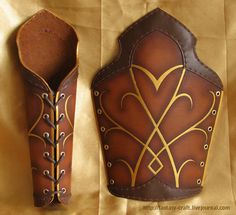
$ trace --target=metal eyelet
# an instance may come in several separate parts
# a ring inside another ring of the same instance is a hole
[[[204,147],[205,150],[209,149],[208,148],[208,144],[205,144]]]
[[[220,94],[220,91],[217,91],[216,94],[217,97],[220,96],[221,92]]]
[[[45,98],[43,99],[48,98],[48,94],[47,93],[43,93],[42,96],[42,98]]]
[[[61,132],[60,135],[61,136],[65,137],[63,136],[65,136],[65,132]]]
[[[49,152],[44,152],[43,154],[43,158],[44,156],[45,158],[49,156],[50,155]]]
[[[49,193],[49,189],[44,189],[43,192],[46,196],[47,193]]]
[[[197,179],[197,184],[201,184],[201,179]]]
[[[114,184],[116,182],[112,179],[111,178],[109,182],[111,183],[109,184]]]
[[[105,144],[107,145],[104,145],[104,149],[107,150],[109,149],[109,145]]]
[[[65,94],[63,93],[62,92],[60,96],[63,100],[65,98]]]
[[[100,116],[102,114],[102,110],[101,109],[97,109],[97,112]]]
[[[61,174],[65,174],[65,170],[63,169],[59,172],[61,172]]]
[[[61,152],[60,154],[61,156],[65,156],[65,152]]]
[[[65,193],[66,193],[66,188],[62,188],[62,192]]]
[[[44,132],[43,134],[43,138],[44,137],[46,138],[50,136],[48,132]]]
[[[213,128],[211,127],[213,126],[209,126],[208,129],[209,132],[211,132]]]
[[[202,161],[201,163],[200,161],[200,166],[203,167],[204,167],[205,163]]]
[[[212,115],[216,115],[217,111],[216,110],[212,110]]]
[[[99,95],[99,91],[94,91],[94,95],[97,96]]]
[[[62,112],[59,116],[58,122],[62,121],[65,117],[65,114],[63,113]]]
[[[112,165],[112,163],[111,162],[107,162],[107,167],[109,167],[109,169]]]
[[[106,128],[105,130],[105,127],[101,126],[103,127],[100,128],[101,132],[105,132]]]
[[[46,118],[49,119],[49,114],[44,114],[43,117],[45,120]]]
[[[43,173],[45,175],[49,175],[50,171],[49,173],[49,170],[44,170]]]

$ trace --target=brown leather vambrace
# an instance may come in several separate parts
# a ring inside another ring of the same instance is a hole
[[[178,21],[160,9],[155,9],[131,25],[119,38],[120,51],[117,57],[109,64],[96,74],[92,84],[92,93],[101,139],[106,171],[108,180],[108,190],[116,196],[139,200],[156,201],[179,199],[192,196],[200,192],[203,185],[208,153],[223,91],[222,83],[216,73],[202,63],[196,55],[195,50],[196,39],[190,31]]]
[[[78,73],[77,51],[78,39],[75,30],[65,22],[49,12],[45,10],[41,10],[20,27],[17,37],[17,43],[20,60],[23,66],[22,73],[24,78],[26,90],[26,104],[30,152],[32,171],[34,198],[35,206],[45,206],[56,203],[67,203],[71,195],[71,178],[72,148],[74,117],[77,79]]]

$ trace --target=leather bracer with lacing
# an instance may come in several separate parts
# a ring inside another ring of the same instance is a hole
[[[46,10],[40,11],[25,23],[20,29],[17,36],[17,43],[21,62],[23,66],[22,73],[24,78],[26,90],[26,104],[30,153],[32,170],[34,197],[35,206],[43,206],[56,203],[67,203],[71,195],[71,175],[72,153],[72,147],[74,119],[76,88],[76,82],[78,74],[77,54],[77,45],[78,41],[76,33],[72,27]]]

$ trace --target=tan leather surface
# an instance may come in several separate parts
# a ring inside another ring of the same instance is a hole
[[[0,6],[0,28],[1,32],[0,41],[0,107],[0,161],[1,165],[0,172],[0,206],[2,214],[22,214],[26,215],[47,214],[62,214],[66,215],[79,214],[91,215],[98,214],[105,215],[110,214],[114,215],[137,214],[143,215],[174,214],[188,215],[203,214],[234,214],[236,210],[234,204],[233,192],[236,184],[235,163],[235,144],[236,140],[235,125],[236,110],[235,95],[236,89],[235,84],[236,78],[235,69],[236,29],[235,25],[236,19],[236,4],[234,0],[215,0],[211,1],[201,0],[194,1],[184,0],[146,0],[102,0],[64,0],[56,1],[48,0],[28,1],[2,0]],[[97,71],[114,57],[118,51],[116,39],[123,30],[139,18],[156,7],[160,7],[183,22],[196,36],[198,40],[196,51],[203,62],[211,67],[221,77],[226,91],[223,98],[221,111],[218,118],[218,122],[210,151],[206,177],[203,191],[196,197],[178,201],[157,203],[141,202],[114,197],[108,191],[106,185],[105,169],[101,153],[100,143],[92,103],[90,85],[93,77]],[[78,82],[76,101],[75,124],[72,170],[72,197],[69,206],[57,209],[38,209],[33,206],[32,185],[26,117],[23,82],[19,72],[19,62],[15,43],[16,31],[23,22],[42,8],[47,8],[75,27],[80,39],[79,51],[80,57],[80,75]],[[218,211],[212,210],[199,211],[193,210],[155,210],[155,206],[183,206],[185,205],[229,205],[231,210]],[[146,209],[145,206],[153,206],[153,209]]]
[[[38,12],[25,23],[19,30],[17,38],[18,46],[20,51],[19,56],[25,67],[33,71],[47,81],[52,89],[55,91],[58,85],[67,74],[67,73],[71,71],[75,65],[77,60],[76,57],[77,45],[78,39],[75,33],[73,28],[63,21],[59,19],[52,14],[43,10]]]

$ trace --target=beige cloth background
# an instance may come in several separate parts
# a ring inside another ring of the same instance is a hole
[[[17,214],[31,215],[38,214],[86,215],[95,214],[105,215],[144,214],[185,214],[189,215],[196,214],[236,214],[235,200],[236,190],[236,159],[234,155],[236,148],[236,70],[236,58],[235,54],[236,46],[236,0],[228,0],[114,0],[39,0],[35,1],[25,0],[18,1],[14,0],[0,0],[0,215]],[[134,21],[156,7],[162,8],[180,20],[197,36],[198,40],[196,49],[200,59],[216,71],[223,81],[225,89],[223,102],[211,148],[204,189],[201,194],[193,198],[177,201],[156,203],[135,201],[118,198],[109,194],[106,188],[106,182],[99,141],[90,93],[90,84],[94,75],[99,68],[110,61],[117,52],[117,36],[129,25]],[[19,63],[15,41],[16,31],[23,22],[41,8],[47,8],[74,26],[78,33],[80,40],[79,50],[80,74],[78,81],[73,157],[73,171],[72,186],[73,196],[70,203],[67,207],[48,209],[33,208],[31,172],[28,147],[25,114],[23,84],[19,69]],[[210,210],[201,212],[194,210],[158,210],[155,206],[219,206],[223,205],[230,206],[230,210],[218,211]]]

